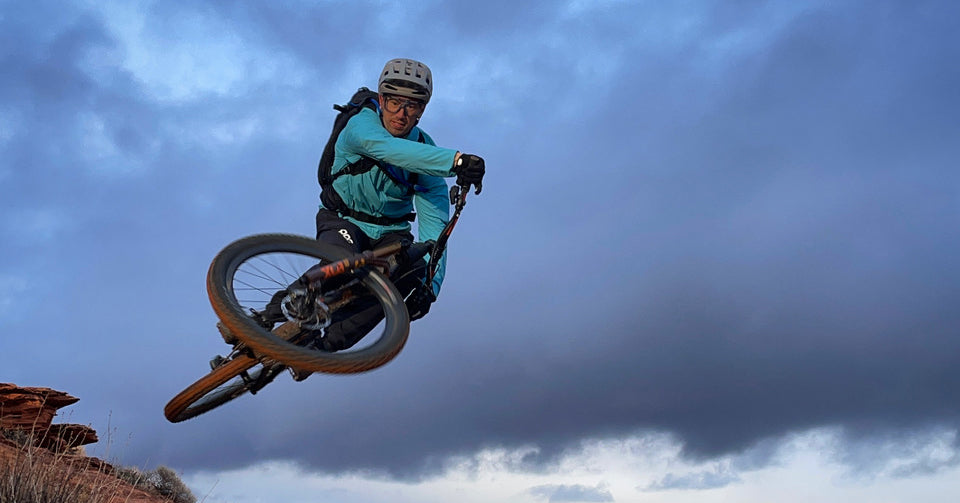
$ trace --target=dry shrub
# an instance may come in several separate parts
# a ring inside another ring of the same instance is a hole
[[[116,476],[135,487],[149,493],[158,495],[175,503],[196,503],[196,499],[189,488],[182,481],[175,471],[165,466],[159,466],[155,470],[146,472],[132,467],[125,467],[117,469]]]
[[[184,484],[175,471],[165,466],[159,466],[155,471],[156,478],[154,483],[157,491],[161,496],[169,498],[175,503],[196,503],[196,499],[188,487]]]

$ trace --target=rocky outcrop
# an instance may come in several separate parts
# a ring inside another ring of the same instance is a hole
[[[96,432],[89,426],[74,424],[53,424],[53,420],[59,409],[77,402],[79,399],[63,392],[41,387],[21,387],[11,383],[0,383],[0,430],[4,430],[5,436],[20,434],[29,439],[35,446],[45,448],[55,452],[63,452],[99,441]]]
[[[117,469],[112,465],[97,458],[86,456],[79,447],[97,442],[97,433],[90,426],[53,423],[58,410],[77,402],[78,398],[49,388],[33,387],[22,387],[9,383],[0,383],[0,470],[12,475],[11,479],[4,478],[0,483],[18,484],[16,491],[28,491],[31,495],[45,484],[53,484],[69,488],[76,486],[86,488],[80,493],[96,495],[96,499],[86,499],[82,501],[101,501],[105,503],[170,503],[174,501],[196,501],[187,488],[175,496],[165,497],[144,489],[144,482],[150,487],[149,474],[125,468]]]

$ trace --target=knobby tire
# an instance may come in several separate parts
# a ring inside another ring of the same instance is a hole
[[[257,365],[259,361],[246,355],[240,355],[232,360],[214,369],[208,374],[186,388],[169,401],[164,410],[165,417],[171,422],[180,422],[197,416],[204,413],[246,393],[249,388],[237,376]],[[212,394],[219,387],[234,378],[238,378],[238,382],[234,385]]]
[[[264,355],[293,368],[314,372],[335,373],[357,373],[372,370],[389,362],[402,350],[409,333],[409,316],[402,298],[392,283],[382,273],[370,269],[362,275],[361,283],[376,297],[384,312],[385,320],[383,332],[376,341],[359,349],[339,352],[326,352],[308,348],[286,341],[258,324],[237,298],[233,283],[234,275],[241,264],[258,256],[276,253],[288,253],[304,255],[320,260],[333,261],[350,256],[348,251],[306,237],[282,234],[264,234],[246,237],[229,244],[214,259],[208,271],[207,286],[209,297],[215,313],[233,334],[258,355]],[[367,337],[375,337],[371,332]]]

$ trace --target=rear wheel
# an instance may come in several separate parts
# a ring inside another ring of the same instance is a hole
[[[263,355],[300,370],[331,373],[356,373],[374,369],[392,360],[405,344],[409,331],[409,317],[402,298],[392,283],[378,271],[366,268],[349,273],[350,277],[337,277],[338,288],[329,294],[342,300],[336,302],[317,303],[319,319],[336,318],[337,312],[348,313],[351,299],[361,302],[377,302],[383,310],[385,320],[364,339],[364,345],[359,349],[337,352],[326,352],[285,340],[260,323],[258,313],[268,312],[268,304],[296,291],[290,288],[305,271],[321,262],[335,261],[350,255],[347,251],[306,237],[280,234],[266,234],[246,237],[228,245],[214,259],[208,272],[207,287],[212,306],[218,317],[237,338],[259,355]],[[286,319],[299,324],[302,329],[316,331],[320,328],[315,319],[293,319],[285,309]]]
[[[279,364],[264,364],[248,355],[238,354],[231,360],[225,362],[175,396],[165,407],[164,413],[169,422],[180,422],[200,415],[242,395],[248,391],[260,389],[283,370]]]

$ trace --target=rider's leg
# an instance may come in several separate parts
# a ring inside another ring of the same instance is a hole
[[[370,249],[370,238],[356,225],[342,218],[335,212],[321,208],[316,215],[317,240],[343,248],[353,253],[357,253],[363,250]]]
[[[351,305],[348,313],[339,312],[347,315],[331,324],[326,330],[326,334],[322,342],[324,350],[331,351],[336,351],[349,348],[356,344],[383,320],[384,314],[380,303],[374,300],[362,304],[358,302]],[[421,258],[413,269],[407,270],[405,275],[399,270],[400,275],[396,284],[399,292],[404,298],[412,292],[423,280],[426,268],[426,263]]]
[[[366,249],[370,249],[370,238],[356,225],[342,218],[335,212],[321,208],[316,215],[316,240],[342,248],[351,253],[358,253]],[[321,331],[316,331],[316,336],[323,338],[311,340],[310,345],[327,351],[336,351],[351,346],[376,325],[376,323],[364,330],[362,326],[353,326],[355,322],[350,321],[356,313],[365,311],[363,306],[351,305],[334,313],[334,323],[325,330],[325,334]],[[297,381],[302,381],[312,374],[312,372],[293,369],[293,378]],[[332,289],[342,285],[336,277],[324,284]],[[351,334],[359,330],[361,334],[358,338]],[[352,341],[349,345],[345,342],[349,336]],[[350,276],[343,276],[343,280],[349,281]],[[323,265],[326,261],[321,261],[318,265]]]
[[[397,289],[402,298],[406,299],[411,292],[422,283],[426,275],[426,262],[422,257],[414,261],[410,261],[403,253],[398,256],[399,263],[397,269],[391,274],[390,279]],[[384,236],[374,244],[374,248],[384,246],[399,241],[404,241],[413,242],[413,236],[408,232],[399,232],[389,234]]]
[[[321,208],[318,212],[316,218],[317,233],[316,240],[344,249],[349,253],[357,253],[369,246],[370,239],[359,227],[341,218],[334,212]],[[287,295],[287,290],[279,290],[259,314],[259,323],[266,329],[271,330],[274,325],[285,320],[280,303]],[[331,289],[339,286],[338,280],[334,278],[325,285]],[[326,261],[321,261],[316,267],[321,265]],[[228,340],[225,334],[223,339]]]
[[[382,308],[378,302],[374,300],[362,303],[357,302],[336,314],[344,314],[343,318],[336,315],[334,322],[326,329],[326,335],[323,342],[324,348],[329,351],[335,351],[349,348],[356,344],[380,322],[384,316]],[[423,258],[411,263],[402,262],[391,278],[397,288],[400,295],[404,298],[424,280],[426,264]],[[378,248],[399,241],[413,241],[413,236],[408,232],[397,232],[387,234],[371,243],[371,248]]]
[[[403,264],[395,273],[391,279],[401,296],[408,302],[412,292],[422,285],[426,276],[427,262],[422,258],[411,263]]]
[[[336,321],[326,328],[324,337],[320,342],[324,350],[332,352],[350,348],[357,343],[373,329],[384,317],[383,311],[378,301],[373,299],[355,301],[340,311],[335,316]]]
[[[356,225],[342,218],[335,212],[321,208],[318,212],[316,218],[316,225],[317,229],[316,240],[341,248],[352,254],[367,250],[372,249],[370,238]],[[350,281],[348,276],[331,278],[326,284],[326,288],[331,289],[341,286],[343,281]],[[327,261],[321,261],[318,266],[323,265]]]
[[[365,246],[369,246],[369,237],[358,227],[354,224],[339,217],[336,212],[321,208],[316,215],[317,240],[343,249],[350,253],[357,253],[363,250]],[[265,312],[267,317],[271,315],[275,318],[278,314],[281,318],[279,302],[286,295],[286,291],[281,291],[270,301]],[[316,267],[322,265],[327,261],[321,261]],[[335,282],[331,282],[331,287],[335,287]]]

